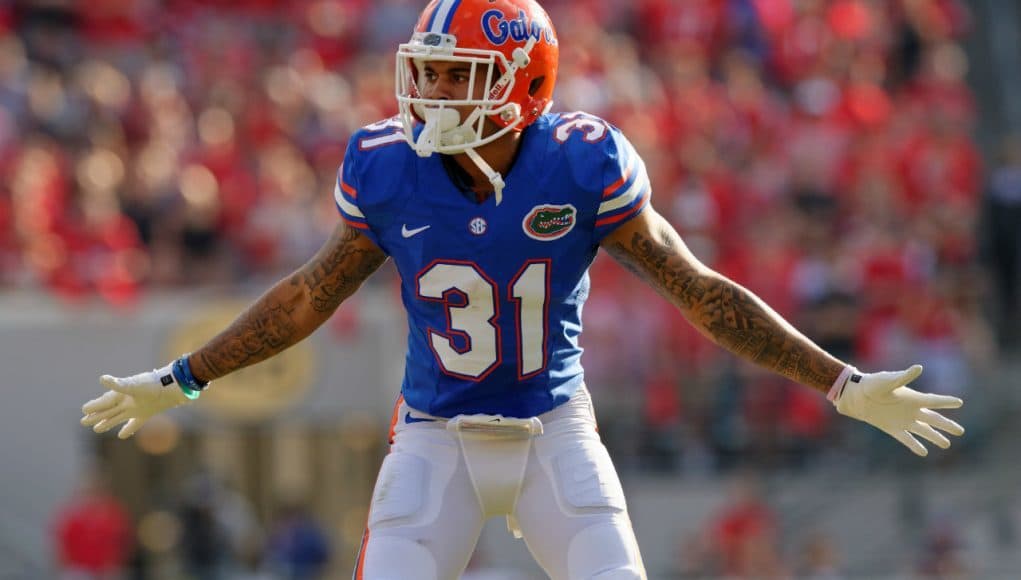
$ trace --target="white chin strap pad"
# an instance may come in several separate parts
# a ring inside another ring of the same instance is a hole
[[[461,121],[459,113],[453,109],[416,106],[416,112],[425,122],[424,127],[415,144],[415,149],[419,156],[427,157],[436,152],[440,144],[443,133],[458,127]]]

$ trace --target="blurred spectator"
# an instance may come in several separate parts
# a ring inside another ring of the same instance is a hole
[[[713,539],[702,533],[684,534],[680,539],[680,548],[677,552],[677,558],[674,564],[675,570],[672,576],[682,579],[699,579],[711,577],[716,572],[714,554],[712,548]]]
[[[682,405],[678,380],[679,372],[665,360],[658,364],[660,368],[650,373],[644,387],[643,399],[644,403],[641,438],[641,453],[645,468],[650,471],[669,472],[676,470],[681,451],[681,439]]]
[[[836,547],[831,539],[822,532],[809,533],[807,541],[803,545],[797,572],[797,578],[804,580],[840,580],[845,577],[840,571]]]
[[[1016,344],[1021,338],[1021,258],[1021,138],[1015,136],[1005,140],[1002,147],[1000,162],[990,176],[986,198],[988,251],[998,296],[997,316],[1001,338],[1005,344]]]
[[[315,519],[302,502],[297,500],[288,500],[281,508],[277,518],[270,530],[268,541],[268,560],[272,569],[281,578],[288,580],[314,580],[322,577],[330,558],[330,544],[326,531]]]
[[[952,579],[968,577],[968,568],[963,557],[963,543],[960,536],[961,532],[956,524],[959,519],[943,515],[934,519],[928,526],[924,537],[917,571],[921,578]]]
[[[217,521],[212,501],[194,497],[187,500],[181,508],[180,517],[182,524],[181,548],[184,565],[189,574],[201,580],[213,580],[225,577],[226,569],[232,557],[229,543]]]
[[[706,532],[707,537],[712,537],[712,557],[715,561],[718,575],[730,578],[781,578],[786,576],[785,567],[779,552],[776,517],[761,495],[758,483],[751,474],[743,474],[733,480],[729,499],[724,509],[713,517]]]
[[[112,580],[121,578],[129,559],[133,547],[132,526],[128,513],[121,503],[110,493],[105,476],[97,470],[88,472],[84,475],[74,496],[58,510],[54,527],[54,538],[61,580]]]
[[[197,580],[218,580],[232,577],[233,572],[248,553],[251,546],[262,533],[246,500],[221,482],[217,477],[207,472],[198,472],[184,484],[179,513],[182,528],[180,549],[183,565],[188,574]]]

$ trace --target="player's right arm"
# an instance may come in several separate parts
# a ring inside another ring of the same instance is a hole
[[[280,281],[254,303],[226,329],[188,357],[192,373],[199,381],[208,382],[271,357],[302,340],[324,323],[334,312],[386,259],[386,254],[357,230],[340,221],[330,238],[316,255],[289,277]]]
[[[271,357],[302,340],[325,322],[333,313],[386,259],[386,254],[372,241],[341,220],[330,238],[310,260],[290,276],[276,284],[243,312],[233,323],[198,350],[159,369],[123,378],[104,375],[99,380],[110,391],[84,405],[82,424],[102,433],[126,421],[119,433],[120,438],[130,437],[153,415],[188,402],[198,396],[195,387]]]

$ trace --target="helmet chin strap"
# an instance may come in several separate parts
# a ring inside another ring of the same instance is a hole
[[[498,94],[504,89],[519,69],[527,67],[530,62],[529,54],[538,42],[538,38],[532,36],[523,48],[519,47],[513,51],[513,59],[508,69],[491,89],[491,94]],[[468,148],[464,151],[488,179],[494,190],[495,202],[498,206],[502,201],[502,196],[505,183],[501,174],[497,172],[472,148]]]
[[[481,116],[481,111],[476,109],[465,124],[459,124],[460,118],[456,110],[449,109],[427,108],[423,107],[418,111],[425,121],[424,128],[415,142],[413,148],[420,157],[429,157],[438,150],[441,145],[452,145],[450,142],[465,141],[465,137],[459,131],[470,131],[469,126]],[[500,204],[505,183],[501,175],[497,172],[472,148],[466,148],[462,151],[469,157],[488,179],[494,190],[496,205]]]
[[[469,148],[464,151],[468,156],[485,175],[488,179],[494,190],[495,200],[496,206],[502,202],[502,195],[505,183],[501,175],[497,172],[476,152],[474,148]]]

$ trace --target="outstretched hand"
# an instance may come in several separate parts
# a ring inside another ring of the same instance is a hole
[[[87,402],[82,408],[81,424],[91,428],[97,433],[103,433],[122,423],[127,422],[118,434],[119,438],[126,439],[135,434],[149,418],[168,409],[192,402],[179,387],[169,365],[167,367],[123,378],[104,375],[99,378],[100,384],[109,390],[101,396]]]
[[[956,397],[919,392],[905,386],[922,374],[923,366],[915,364],[905,371],[868,373],[853,372],[836,396],[833,402],[838,412],[871,424],[899,441],[917,455],[925,457],[929,452],[915,436],[921,437],[944,450],[952,444],[938,429],[955,436],[961,436],[965,428],[932,409],[954,409],[963,406],[963,401]]]

